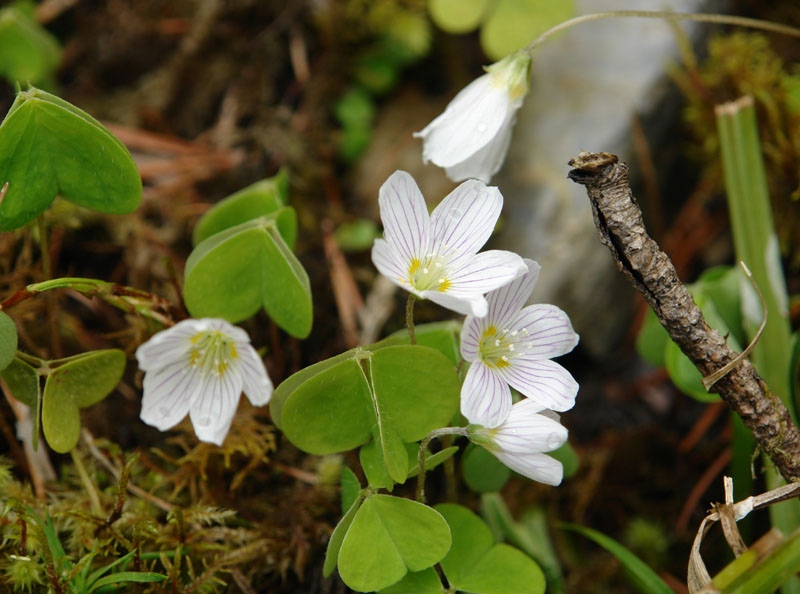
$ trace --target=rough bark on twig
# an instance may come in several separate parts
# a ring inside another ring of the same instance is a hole
[[[629,185],[628,167],[615,156],[607,153],[582,153],[568,163],[575,168],[567,175],[571,180],[585,186],[591,203],[595,223],[602,242],[608,247],[619,269],[645,298],[670,336],[705,377],[734,360],[737,354],[730,348],[722,336],[707,324],[700,310],[680,280],[669,258],[646,232],[641,211]],[[789,481],[800,479],[800,435],[781,399],[771,392],[749,361],[743,360],[712,387],[737,413],[752,432],[762,450],[766,452],[784,477]]]

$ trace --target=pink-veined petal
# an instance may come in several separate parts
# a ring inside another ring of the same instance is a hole
[[[501,250],[489,250],[460,260],[459,264],[451,269],[447,278],[449,285],[445,292],[462,299],[467,299],[473,295],[483,295],[508,283],[527,272],[527,267],[521,257],[515,253]]]
[[[414,292],[409,281],[409,271],[410,261],[406,262],[402,260],[402,255],[394,249],[393,245],[382,239],[376,239],[372,247],[371,256],[373,263],[381,274],[395,284],[406,290]]]
[[[508,90],[493,84],[492,74],[486,74],[473,81],[458,93],[448,105],[445,111],[415,136],[423,138],[423,159],[426,163],[430,161],[441,167],[450,167],[462,162],[495,138],[506,120],[508,112],[511,107]]]
[[[263,362],[253,347],[248,344],[239,349],[239,369],[243,382],[243,391],[250,401],[255,406],[262,406],[267,404],[270,400],[273,390],[273,385],[267,373]]]
[[[481,361],[475,361],[469,368],[461,390],[461,412],[471,424],[477,424],[490,428],[496,427],[504,422],[510,412],[512,404],[512,398],[508,385],[491,369]]]
[[[421,259],[429,249],[430,221],[425,200],[412,176],[404,171],[395,171],[380,188],[379,195],[380,216],[384,227],[384,236],[386,240],[399,255],[402,262],[410,264],[413,259]],[[404,277],[408,276],[408,270],[404,270]]]
[[[234,417],[242,390],[242,377],[230,370],[217,376],[206,372],[206,381],[203,389],[190,407],[190,415],[196,435],[202,441],[214,443],[220,447],[223,443]]]
[[[533,260],[523,259],[528,271],[522,276],[488,294],[487,299],[489,306],[487,317],[490,322],[499,328],[512,328],[511,322],[517,315],[530,297],[539,276],[541,266]]]
[[[558,486],[561,482],[563,478],[563,468],[562,463],[547,455],[541,453],[525,454],[512,454],[500,452],[493,452],[496,457],[504,464],[513,470],[533,480],[553,486]]]
[[[574,331],[568,316],[559,308],[553,305],[545,304],[534,304],[523,309],[508,323],[509,327],[519,332],[526,331],[524,338],[520,339],[518,347],[520,353],[524,353],[524,357],[535,360],[548,359],[560,356],[572,351],[579,341],[579,337]]]
[[[527,402],[524,400],[512,406],[508,417],[504,423],[491,432],[492,439],[504,452],[515,454],[526,454],[553,451],[565,443],[568,436],[568,430],[557,422],[541,414],[534,412],[532,407],[518,406]]]
[[[579,386],[570,373],[559,364],[549,360],[536,361],[519,358],[515,358],[510,365],[497,370],[498,374],[512,387],[525,396],[532,399],[549,409],[562,412],[573,407]]]
[[[184,360],[171,362],[163,367],[147,372],[143,381],[143,396],[140,417],[144,422],[163,431],[173,427],[185,417],[194,401],[203,388],[203,378],[199,371],[191,368],[184,352]]]
[[[434,209],[430,219],[431,223],[433,250],[441,254],[470,255],[477,253],[490,237],[502,209],[503,198],[497,187],[489,187],[477,180],[469,180],[459,185]]]
[[[460,351],[464,359],[469,362],[475,361],[478,357],[481,338],[486,326],[485,324],[487,317],[480,318],[469,315],[465,320],[461,332]]]
[[[482,148],[460,162],[445,168],[446,175],[452,180],[456,182],[472,178],[482,181],[488,184],[493,176],[501,169],[510,145],[515,117],[507,117],[507,121],[502,124],[496,136]],[[515,115],[516,109],[510,109],[508,116]]]

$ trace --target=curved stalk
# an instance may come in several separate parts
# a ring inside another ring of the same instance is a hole
[[[667,11],[627,10],[618,10],[582,15],[565,21],[549,29],[541,34],[524,48],[529,56],[533,55],[534,50],[555,34],[579,24],[586,22],[615,18],[644,18],[670,20],[679,20],[730,25],[761,30],[800,38],[800,29],[791,26],[745,17],[729,15],[702,13],[683,13]]]

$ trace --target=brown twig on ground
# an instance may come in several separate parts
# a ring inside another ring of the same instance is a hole
[[[607,153],[582,153],[568,163],[575,168],[567,175],[573,181],[585,186],[591,203],[594,218],[601,240],[609,249],[619,269],[645,298],[673,340],[696,366],[704,377],[723,367],[737,356],[719,333],[707,324],[700,310],[680,280],[669,258],[646,232],[641,211],[629,185],[628,167],[615,156]],[[712,387],[736,412],[753,434],[761,449],[768,454],[786,480],[800,479],[800,433],[779,397],[771,392],[749,361],[743,360]]]
[[[341,325],[345,345],[349,348],[357,347],[359,338],[357,320],[358,311],[363,307],[363,300],[346,259],[341,251],[333,234],[334,225],[332,220],[326,218],[321,224],[323,235],[323,245],[326,259],[328,264],[332,287]]]

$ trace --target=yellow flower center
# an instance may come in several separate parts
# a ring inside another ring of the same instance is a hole
[[[501,368],[508,367],[515,357],[525,354],[532,346],[527,340],[529,333],[527,327],[521,330],[499,329],[493,325],[489,325],[483,332],[479,345],[479,358],[490,367]]]
[[[408,270],[408,279],[405,281],[418,291],[435,290],[443,292],[447,290],[451,285],[450,281],[447,277],[447,272],[442,258],[435,254],[430,254],[421,261],[416,258],[412,259],[411,263]]]
[[[222,376],[238,356],[234,341],[227,335],[218,331],[206,331],[194,335],[190,340],[191,344],[189,356],[189,362],[192,367],[199,367],[202,374],[211,373],[217,376]]]

